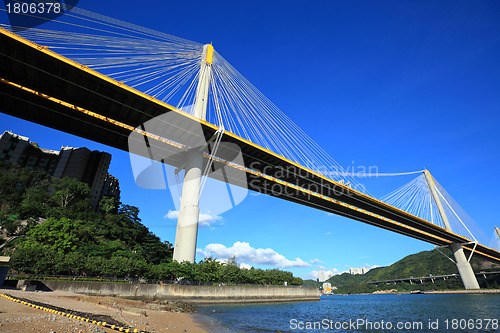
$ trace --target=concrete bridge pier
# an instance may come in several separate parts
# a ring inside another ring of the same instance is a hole
[[[194,263],[195,259],[197,238],[199,217],[199,204],[198,199],[200,188],[203,163],[203,157],[200,151],[192,150],[187,153],[185,172],[180,210],[179,210],[174,247],[173,259],[179,262],[187,261]]]
[[[461,244],[454,243],[450,245],[450,247],[453,253],[458,271],[465,289],[480,289],[476,276],[470,264],[465,255]]]
[[[454,255],[456,265],[461,279],[465,289],[480,289],[477,279],[469,262],[465,256],[463,249],[461,244],[454,243],[449,245]],[[435,186],[434,181],[428,170],[425,170],[424,173],[427,184],[430,190],[440,214],[446,229],[451,232],[453,232],[438,193]]]

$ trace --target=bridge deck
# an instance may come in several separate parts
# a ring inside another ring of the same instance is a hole
[[[8,114],[123,150],[128,152],[128,137],[134,129],[147,121],[168,112],[176,126],[171,131],[172,137],[183,138],[184,142],[176,145],[166,143],[160,140],[148,140],[152,147],[164,153],[164,162],[176,166],[180,166],[182,153],[190,144],[198,139],[207,140],[212,137],[218,128],[210,123],[199,120],[171,106],[120,83],[47,49],[0,28],[0,112]],[[329,179],[272,152],[256,145],[232,133],[225,132],[222,140],[239,146],[244,159],[244,166],[237,167],[243,170],[245,177],[239,176],[242,172],[229,172],[222,177],[219,173],[212,176],[239,186],[248,185],[249,189],[343,216],[438,245],[445,245],[456,242],[467,244],[470,240]],[[500,262],[500,253],[478,243],[475,251],[479,255]],[[236,152],[229,149],[218,152],[217,157],[228,162]],[[201,125],[202,134],[192,129]],[[473,245],[465,245],[465,251],[471,251]],[[224,162],[215,162],[215,167],[220,167]]]

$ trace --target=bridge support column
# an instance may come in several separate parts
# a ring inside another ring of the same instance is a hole
[[[463,284],[465,289],[480,289],[477,279],[469,262],[465,256],[462,245],[457,243],[452,243],[450,247],[453,253],[458,271]],[[440,215],[447,230],[453,232],[451,226],[447,217],[434,183],[433,179],[428,170],[425,170],[424,173],[426,180],[428,186],[433,197],[437,207]]]
[[[181,201],[178,218],[174,248],[173,259],[179,262],[187,261],[193,263],[195,262],[196,248],[199,218],[199,204],[200,190],[203,162],[203,154],[197,149],[200,147],[194,147],[187,153],[184,167],[185,173]],[[203,51],[198,83],[193,111],[193,115],[199,119],[206,120],[209,87],[211,78],[213,51],[212,45],[205,45]]]
[[[465,289],[480,289],[477,279],[470,264],[465,255],[461,244],[454,243],[450,245],[452,251],[456,261],[456,265],[463,284]]]
[[[199,151],[191,150],[187,156],[181,202],[178,218],[174,248],[173,259],[179,262],[187,261],[193,263],[195,259],[199,217],[199,204],[198,200],[200,188],[203,162],[203,156]]]

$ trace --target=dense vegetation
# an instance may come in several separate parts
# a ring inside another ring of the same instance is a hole
[[[363,275],[354,275],[347,273],[333,276],[327,281],[338,288],[335,292],[344,294],[349,293],[370,293],[379,290],[397,289],[398,291],[423,290],[433,289],[437,290],[458,289],[463,289],[463,286],[459,278],[453,278],[445,280],[441,279],[435,279],[434,284],[430,281],[422,283],[418,280],[415,284],[405,283],[371,285],[366,282],[371,282],[413,277],[446,275],[458,273],[455,264],[443,255],[443,253],[450,257],[453,255],[449,249],[441,249],[442,254],[436,250],[422,252],[408,256],[388,267],[379,267],[371,270]],[[478,281],[482,288],[500,288],[500,278],[493,276],[486,278],[479,276]],[[476,272],[491,269],[495,269],[495,265],[482,260],[477,257],[473,257],[471,261],[473,267]]]
[[[141,223],[138,208],[117,202],[114,198],[106,197],[101,200],[99,212],[90,209],[88,185],[71,178],[55,179],[42,172],[19,168],[7,163],[0,162],[0,218],[1,230],[0,245],[2,254],[12,256],[13,262],[11,269],[24,273],[66,275],[137,277],[152,279],[172,280],[181,278],[190,280],[238,283],[283,284],[285,281],[292,284],[302,284],[302,279],[293,277],[292,273],[274,269],[267,270],[257,269],[240,269],[235,259],[223,264],[212,258],[207,258],[195,264],[172,262],[172,245],[168,242],[162,242]]]

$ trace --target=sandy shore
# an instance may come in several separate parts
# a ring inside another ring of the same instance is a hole
[[[194,322],[190,314],[173,312],[156,309],[154,304],[146,305],[139,301],[134,301],[104,297],[98,297],[84,296],[68,292],[59,291],[47,292],[29,292],[11,289],[0,289],[0,293],[16,298],[20,298],[78,312],[111,318],[115,321],[146,332],[174,332],[207,333],[207,329]],[[93,324],[51,313],[25,305],[0,297],[0,332],[21,332],[60,333],[73,332],[90,333],[117,332],[117,330],[101,327]]]

